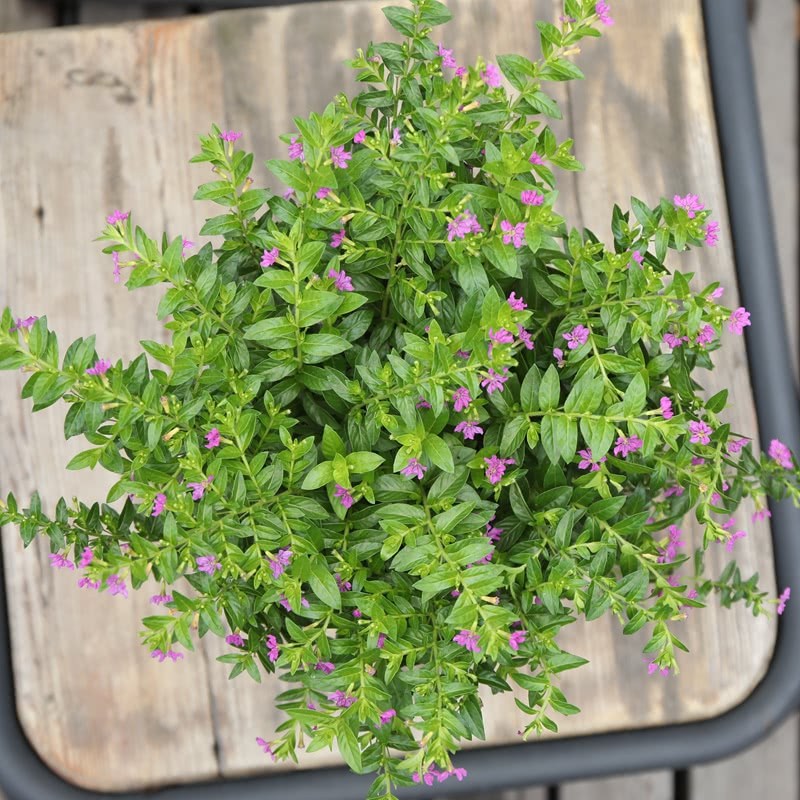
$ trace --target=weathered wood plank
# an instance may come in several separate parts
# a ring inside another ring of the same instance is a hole
[[[133,357],[138,338],[164,338],[153,314],[157,288],[130,295],[110,282],[110,260],[89,244],[110,208],[131,208],[146,229],[197,238],[204,208],[187,203],[204,170],[186,165],[196,138],[212,122],[246,132],[245,144],[257,153],[255,179],[264,182],[263,160],[282,152],[277,135],[290,130],[292,116],[319,109],[346,84],[342,61],[369,38],[381,39],[388,31],[377,1],[303,7],[248,10],[172,22],[5,37],[0,53],[0,136],[10,143],[0,167],[0,248],[7,267],[0,278],[2,294],[20,314],[45,313],[66,341],[98,329],[98,352],[112,357]],[[273,680],[260,688],[243,678],[229,684],[224,667],[211,659],[226,647],[220,642],[203,643],[202,653],[176,665],[150,663],[137,643],[136,630],[146,599],[95,598],[74,590],[71,576],[51,573],[40,545],[38,560],[22,553],[14,534],[4,537],[22,723],[46,761],[75,780],[102,790],[154,784],[177,778],[193,780],[218,770],[229,775],[274,768],[253,743],[254,736],[270,737],[275,721]],[[677,192],[701,191],[727,228],[696,0],[663,4],[648,0],[615,8],[617,25],[606,40],[589,43],[579,60],[591,79],[563,97],[588,177],[564,181],[560,209],[602,235],[607,229],[611,204],[635,194],[649,201]],[[574,733],[651,725],[717,714],[742,700],[765,670],[774,637],[774,624],[712,607],[687,619],[684,637],[693,649],[679,678],[648,677],[640,653],[645,634],[624,640],[612,619],[572,627],[564,645],[592,659],[592,665],[564,677],[562,688],[585,712],[562,722],[563,732]],[[0,474],[14,476],[5,487],[25,496],[37,485],[51,504],[60,494],[102,498],[111,481],[102,475],[78,476],[60,468],[80,446],[61,441],[61,410],[49,409],[30,419],[27,403],[16,400],[22,377],[3,375],[0,381],[7,408],[0,433],[11,446],[0,453]],[[498,6],[481,0],[451,2],[458,17],[441,35],[462,63],[479,53],[534,52],[534,19],[554,17],[551,1],[510,0]],[[756,432],[741,342],[727,342],[718,372],[734,383],[737,430]],[[487,695],[487,734],[492,742],[514,741],[524,721],[510,698]],[[724,234],[718,248],[682,259],[681,269],[724,278],[731,298],[734,294],[729,243]],[[771,552],[763,525],[736,546],[745,568],[758,567],[767,590],[771,589]],[[125,694],[132,699],[125,725],[105,726],[105,711],[118,690],[118,672],[125,674]],[[92,648],[115,653],[114,664],[86,663],[87,646],[76,638],[75,618],[91,633]],[[93,694],[96,684],[110,686],[99,705]],[[332,760],[332,753],[319,753],[304,766]],[[716,551],[711,561],[719,566],[726,554]],[[15,241],[29,242],[26,248],[4,246]]]
[[[3,0],[0,4],[0,33],[27,30],[48,27],[56,24],[56,0]]]
[[[795,712],[766,739],[749,749],[730,758],[693,768],[689,772],[689,783],[690,797],[696,800],[748,800],[759,797],[781,799],[797,798],[800,794],[800,762],[797,757],[800,744],[800,718]]]
[[[656,771],[640,774],[566,783],[559,786],[558,800],[673,800],[673,773],[669,771]],[[699,796],[706,800],[717,800],[716,796],[704,794]]]

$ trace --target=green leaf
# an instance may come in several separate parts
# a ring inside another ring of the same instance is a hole
[[[308,363],[317,363],[351,348],[352,344],[341,336],[330,334],[307,334],[302,345],[302,352],[304,361]]]
[[[560,397],[560,383],[559,374],[555,365],[551,364],[548,368],[541,382],[538,395],[540,410],[545,411],[549,411],[555,409],[558,405]]]
[[[413,12],[406,8],[395,6],[382,7],[382,11],[393,28],[406,36],[411,37],[415,35],[416,26]]]
[[[322,452],[326,459],[332,459],[336,453],[344,455],[346,450],[344,442],[337,432],[329,426],[325,425],[322,438]]]
[[[330,572],[327,565],[323,559],[319,559],[311,562],[310,567],[309,584],[313,592],[322,602],[330,607],[338,610],[341,609],[341,595],[337,584]]]
[[[360,747],[356,735],[349,726],[348,721],[340,719],[338,726],[337,742],[341,755],[351,770],[359,774],[362,770],[362,764]]]
[[[469,516],[475,506],[475,501],[458,504],[437,515],[433,518],[433,522],[436,528],[442,533],[447,533],[454,529],[458,524]]]
[[[360,451],[347,454],[346,461],[350,471],[360,474],[369,473],[373,471],[385,461],[383,457],[374,453],[363,451]]]
[[[313,468],[304,479],[302,486],[302,490],[309,491],[319,488],[329,483],[333,480],[333,465],[332,461],[324,461]]]
[[[541,374],[537,366],[533,365],[525,375],[521,385],[520,394],[520,402],[523,410],[527,412],[535,412],[539,410],[538,401],[538,394],[541,382]]]
[[[423,452],[431,461],[435,465],[445,472],[450,473],[454,472],[454,464],[452,454],[446,443],[439,436],[432,434],[428,434],[422,443]]]
[[[635,417],[639,415],[645,407],[647,388],[646,382],[641,372],[639,372],[633,378],[627,389],[623,398],[623,404],[622,409],[624,417]]]
[[[299,313],[299,327],[309,327],[325,320],[333,314],[342,304],[345,295],[338,293],[326,292],[310,289],[304,292],[298,305]]]

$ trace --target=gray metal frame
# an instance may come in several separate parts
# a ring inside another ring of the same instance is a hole
[[[703,0],[708,55],[740,292],[756,323],[747,332],[747,346],[762,442],[778,436],[800,453],[800,423],[797,389],[793,382],[786,332],[748,36],[745,0]],[[780,625],[774,654],[766,676],[747,699],[726,714],[699,722],[466,751],[459,754],[458,763],[469,770],[469,778],[461,784],[452,779],[444,786],[402,789],[402,797],[421,798],[444,793],[454,795],[650,769],[680,767],[727,756],[761,739],[797,706],[800,694],[800,627],[792,606]],[[0,785],[10,800],[86,800],[111,796],[124,800],[277,800],[288,796],[296,800],[359,800],[365,796],[372,776],[356,776],[345,768],[320,769],[169,787],[153,791],[119,794],[99,793],[79,788],[58,777],[39,758],[24,735],[17,717],[4,586],[0,589]],[[776,571],[779,585],[800,588],[800,512],[785,502],[771,505]],[[215,5],[234,5],[237,0],[213,0]],[[250,5],[278,5],[269,0]]]

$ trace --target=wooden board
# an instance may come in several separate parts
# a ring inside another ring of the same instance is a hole
[[[56,24],[56,0],[1,0],[0,5],[0,33],[19,31],[51,26]]]
[[[559,785],[558,800],[673,800],[674,777],[672,771],[656,771],[634,775],[613,777],[597,780],[572,782]],[[709,795],[698,795],[698,800],[704,798],[708,799]]]
[[[6,143],[0,171],[0,296],[21,315],[46,313],[64,342],[97,330],[100,355],[133,358],[139,338],[165,339],[154,316],[158,288],[129,293],[111,282],[111,262],[91,243],[112,208],[133,209],[138,222],[155,235],[163,228],[195,240],[207,208],[188,202],[196,185],[209,177],[202,166],[188,166],[197,136],[213,122],[245,132],[245,144],[257,154],[255,179],[265,181],[264,159],[284,153],[277,135],[290,130],[292,117],[320,109],[338,91],[353,86],[342,62],[368,40],[391,35],[376,1],[235,11],[177,21],[11,35],[0,39],[0,138]],[[51,571],[43,544],[24,554],[15,531],[3,536],[20,715],[25,731],[46,762],[75,782],[105,791],[275,768],[254,745],[255,736],[269,737],[277,717],[272,705],[275,682],[259,687],[241,678],[231,684],[214,657],[226,647],[218,641],[203,641],[200,653],[177,664],[151,662],[137,641],[138,619],[147,609],[147,591],[127,600],[77,591],[73,576]],[[562,93],[569,131],[588,174],[562,180],[560,208],[575,223],[587,225],[607,241],[611,204],[634,194],[652,203],[662,194],[700,192],[722,222],[720,246],[681,258],[680,269],[695,269],[704,280],[725,279],[728,305],[735,301],[729,241],[697,0],[640,0],[615,4],[616,25],[605,40],[588,42],[578,60],[591,79]],[[753,619],[742,609],[721,612],[713,606],[685,621],[682,635],[694,652],[682,658],[679,678],[648,677],[640,650],[646,633],[624,639],[613,619],[572,626],[564,645],[593,663],[565,677],[561,686],[584,713],[563,721],[562,731],[578,734],[714,716],[741,701],[765,672],[773,646],[775,622]],[[0,375],[4,414],[0,418],[2,492],[11,489],[24,498],[38,486],[51,507],[59,495],[101,499],[112,476],[63,472],[63,466],[81,445],[61,438],[63,409],[52,408],[33,416],[17,397],[23,375]],[[523,52],[535,56],[534,21],[556,16],[552,0],[452,0],[457,19],[441,35],[461,62],[483,53]],[[708,389],[731,383],[738,406],[733,420],[738,430],[756,434],[742,341],[728,336],[717,373],[708,376]],[[736,546],[745,573],[758,568],[764,589],[774,592],[770,544],[765,525],[748,526],[749,537]],[[515,742],[523,721],[511,698],[487,696],[487,732],[492,742]],[[337,761],[331,753],[316,753],[304,767]],[[728,559],[718,548],[709,561],[718,569]]]

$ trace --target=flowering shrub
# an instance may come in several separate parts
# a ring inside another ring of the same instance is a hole
[[[712,367],[712,353],[751,323],[747,310],[722,307],[722,286],[690,287],[692,276],[665,267],[668,251],[716,245],[720,229],[696,194],[612,211],[612,247],[567,225],[555,210],[555,171],[581,168],[545,122],[560,112],[541,84],[583,77],[569,58],[580,40],[612,22],[608,3],[567,0],[559,26],[540,22],[542,60],[510,55],[464,67],[430,33],[451,15],[437,0],[412,0],[411,7],[383,9],[404,42],[371,45],[351,62],[367,90],[297,122],[285,158],[267,164],[288,190],[281,196],[251,186],[253,156],[237,148],[240,133],[213,129],[193,161],[210,163],[216,178],[195,195],[224,207],[199,233],[223,238],[220,245],[151,239],[124,211],[111,213],[101,238],[129,289],[164,282],[158,316],[172,333],[171,345],[144,340],[144,353],[127,365],[95,350],[94,336],[72,342],[63,356],[45,318],[1,316],[0,367],[31,373],[23,391],[35,411],[66,399],[65,436],[83,435],[91,446],[71,460],[68,469],[102,466],[120,476],[103,505],[59,502],[49,517],[36,494],[24,510],[10,494],[0,509],[0,522],[18,524],[26,546],[38,533],[50,537],[53,567],[82,571],[79,586],[126,596],[151,576],[161,583],[143,638],[154,659],[177,661],[193,648],[193,630],[226,638],[231,675],[279,670],[292,687],[277,699],[288,718],[272,739],[256,741],[275,760],[336,744],[353,771],[379,773],[368,796],[392,798],[394,786],[466,775],[450,761],[461,740],[484,736],[478,686],[527,690],[525,734],[557,729],[551,713],[577,713],[556,685],[557,673],[586,663],[558,646],[558,631],[576,619],[615,614],[627,635],[649,625],[648,671],[677,671],[675,622],[716,592],[724,605],[743,600],[757,615],[774,603],[781,614],[790,590],[771,600],[732,563],[716,578],[703,574],[703,550],[716,541],[733,547],[744,534],[731,515],[748,496],[764,517],[766,496],[799,498],[795,457],[778,439],[758,458],[748,438],[723,420],[727,391],[704,399],[692,374]],[[691,572],[678,572],[691,559],[679,525],[690,511],[706,531]]]

